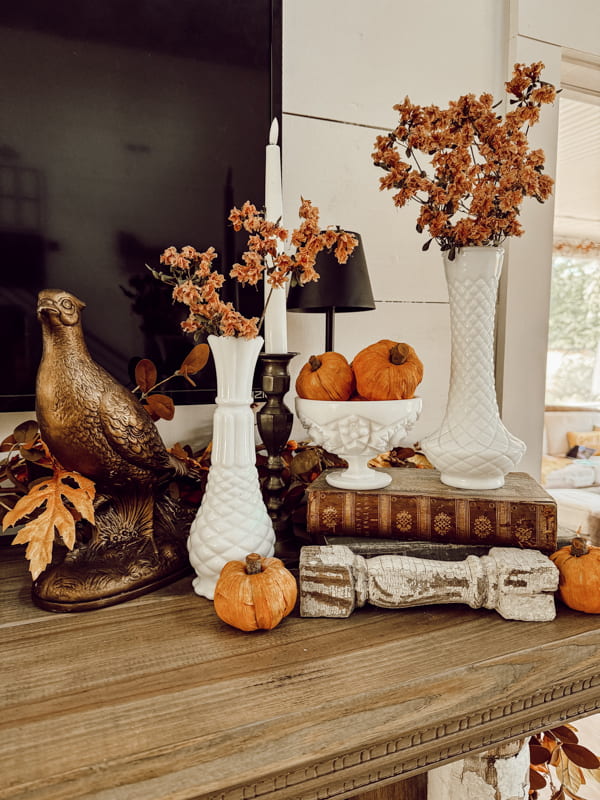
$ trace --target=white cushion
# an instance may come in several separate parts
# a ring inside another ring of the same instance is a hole
[[[600,425],[600,412],[593,410],[571,410],[567,411],[545,411],[544,416],[545,442],[546,452],[551,455],[558,456],[565,456],[569,448],[567,438],[567,431],[593,431],[595,425]]]
[[[581,534],[587,536],[595,546],[600,546],[600,493],[583,489],[555,489],[547,488],[546,490],[555,500],[557,504],[557,521],[559,528],[566,528],[574,534],[581,528]]]
[[[547,475],[545,485],[548,488],[579,488],[595,486],[600,486],[600,458],[595,457],[585,460],[575,460],[571,463],[563,468],[552,471]]]

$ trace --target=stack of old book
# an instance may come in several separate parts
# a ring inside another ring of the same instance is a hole
[[[346,544],[356,551],[365,553],[421,551],[429,546],[436,552],[442,543],[475,551],[487,550],[493,546],[509,546],[538,549],[545,553],[552,553],[557,547],[557,514],[555,500],[527,473],[517,472],[506,474],[504,487],[492,490],[473,490],[453,488],[442,483],[437,469],[386,468],[392,477],[391,483],[383,489],[351,491],[332,487],[326,481],[326,470],[307,488],[307,534],[314,544]]]

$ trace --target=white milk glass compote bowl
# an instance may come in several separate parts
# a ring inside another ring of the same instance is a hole
[[[348,468],[327,473],[326,480],[333,487],[353,490],[382,488],[391,482],[391,476],[387,473],[367,466],[370,459],[402,444],[421,412],[422,402],[421,397],[399,400],[373,401],[337,401],[313,400],[297,397],[295,401],[297,416],[313,442],[347,461]]]

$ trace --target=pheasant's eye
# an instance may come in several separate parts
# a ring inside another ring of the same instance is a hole
[[[61,300],[61,305],[65,310],[69,311],[73,309],[74,308],[74,304],[70,299],[66,298]]]

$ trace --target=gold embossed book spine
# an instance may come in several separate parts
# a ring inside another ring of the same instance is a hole
[[[340,490],[328,485],[325,472],[307,489],[307,532],[317,540],[319,534],[374,537],[394,539],[533,548],[549,553],[556,549],[557,535],[557,514],[555,501],[535,480],[525,473],[509,473],[503,488],[492,490],[461,490],[441,484],[437,470],[400,468],[385,470],[392,474],[392,483],[383,489],[356,491]]]

